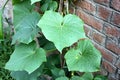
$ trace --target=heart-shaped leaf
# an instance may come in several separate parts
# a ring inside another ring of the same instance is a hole
[[[40,20],[38,24],[39,27],[41,28],[43,33],[46,38],[47,39],[53,42],[58,50],[61,52],[62,52],[62,49],[66,47],[70,46],[74,43],[81,38],[85,38],[85,35],[83,27],[83,21],[78,17],[74,15],[70,14],[67,15],[63,18],[59,13],[51,11],[46,11],[42,18]]]
[[[9,61],[7,63],[5,67],[7,69],[14,71],[23,71],[24,70],[28,72],[29,73],[31,73],[37,69],[42,63],[46,61],[46,56],[45,51],[41,48],[37,48],[36,43],[33,42],[28,45],[26,44],[20,44],[15,47],[15,50],[11,56]]]
[[[33,41],[36,36],[36,34],[37,34],[39,30],[37,26],[36,25],[36,24],[40,18],[40,15],[36,12],[32,12],[31,14],[31,10],[32,11],[34,6],[32,5],[31,7],[30,2],[29,0],[23,2],[22,3],[16,4],[12,7],[15,7],[13,8],[14,16],[14,23],[13,21],[14,25],[14,28],[16,33],[15,34],[13,37],[12,44],[16,43],[17,41],[20,42],[28,44],[29,43]]]
[[[39,77],[42,73],[44,66],[45,65],[41,65],[40,67],[30,74],[29,74],[25,71],[15,71],[11,72],[11,75],[14,79],[19,80],[38,80],[37,77]]]
[[[16,32],[13,37],[12,44],[16,43],[17,41],[20,42],[28,44],[28,43],[32,42],[37,35],[40,30],[36,25],[38,22],[40,18],[40,15],[38,13],[34,12],[32,13],[31,13],[24,17],[24,19],[20,22],[19,23],[16,27]]]
[[[87,72],[91,72],[98,71],[100,69],[100,65],[101,57],[100,53],[92,44],[90,40],[82,40],[78,43],[77,47],[68,51],[65,56],[66,61],[69,71],[74,71]]]

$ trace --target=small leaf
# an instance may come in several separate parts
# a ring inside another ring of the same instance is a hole
[[[83,80],[79,78],[81,77],[77,76],[71,76],[73,77],[69,80]]]
[[[85,38],[85,35],[83,27],[83,21],[78,17],[74,15],[70,14],[67,15],[63,18],[59,13],[51,11],[46,11],[42,18],[40,20],[38,24],[39,27],[41,28],[43,33],[46,38],[47,39],[53,42],[58,50],[61,52],[62,52],[62,49],[66,47],[70,46],[74,43],[81,38]]]
[[[108,80],[106,76],[100,75],[96,75],[98,76],[95,76],[94,80]]]
[[[46,0],[44,4],[42,5],[40,9],[41,9],[42,12],[44,12],[48,10],[52,10],[55,11],[57,9],[58,5],[56,1],[48,0],[50,1]]]
[[[30,74],[29,74],[25,71],[15,71],[11,72],[11,75],[14,79],[19,80],[37,80],[37,76],[38,78],[42,73],[42,71],[44,67],[44,65],[41,65],[39,68]]]
[[[28,44],[28,43],[32,42],[37,35],[40,30],[39,29],[36,25],[38,22],[40,18],[40,15],[36,12],[32,12],[34,13],[28,14],[28,15],[24,17],[24,19],[20,22],[19,23],[16,27],[16,32],[13,37],[12,42],[12,44],[15,44],[17,41],[20,42]]]
[[[88,73],[84,73],[84,75],[82,75],[81,79],[86,80],[93,80],[93,76],[92,73],[86,72]]]
[[[56,79],[54,80],[70,80],[66,77],[60,77]]]
[[[52,74],[54,78],[59,78],[57,77],[65,76],[65,74],[64,70],[58,68],[55,68],[51,69]]]
[[[31,0],[31,4],[33,4],[40,1],[42,0]]]
[[[85,73],[81,76],[83,77],[75,76],[74,76],[69,80],[93,80],[93,76],[92,73],[87,72],[89,73]]]
[[[101,57],[100,52],[94,47],[90,41],[90,40],[85,39],[87,40],[82,40],[78,43],[77,47],[70,50],[66,53],[65,57],[66,61],[69,71],[74,71],[87,72],[91,72],[98,71],[100,69],[100,65]]]
[[[31,73],[37,69],[42,63],[46,61],[46,56],[45,51],[41,48],[37,48],[36,43],[33,42],[27,45],[25,44],[20,44],[15,47],[15,50],[11,56],[9,61],[7,63],[5,67],[5,68],[10,70],[13,71],[23,71],[24,70],[28,72],[29,73]]]

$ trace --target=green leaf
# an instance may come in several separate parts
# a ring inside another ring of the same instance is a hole
[[[16,4],[21,3],[27,0],[12,0],[13,5]]]
[[[25,1],[21,3],[17,4],[16,3],[13,7],[13,11],[14,15],[12,16],[14,17],[13,20],[14,18],[13,22],[16,29],[17,24],[18,26],[19,24],[23,19],[24,21],[24,17],[27,16],[30,12],[31,14],[32,9],[33,11],[34,5],[31,6],[30,1],[28,0]],[[15,0],[15,1],[16,1],[17,0]],[[20,0],[20,1],[21,1],[22,0]]]
[[[40,15],[36,12],[32,12],[34,13],[31,13],[24,17],[24,19],[20,22],[19,23],[16,27],[16,32],[14,36],[13,37],[12,44],[14,44],[18,41],[19,42],[26,43],[27,44],[33,41],[37,35],[40,30],[36,25],[38,22],[40,18]]]
[[[2,10],[0,10],[0,41],[3,40],[3,28],[2,15]]]
[[[81,78],[81,79],[86,80],[93,80],[93,76],[92,73],[86,72],[88,73],[84,73],[84,74]]]
[[[54,68],[52,69],[51,70],[51,71],[53,75],[54,78],[59,78],[57,77],[65,76],[65,74],[64,70],[58,68]]]
[[[44,12],[48,10],[52,10],[55,11],[57,9],[58,5],[56,1],[48,0],[50,1],[46,0],[44,4],[42,5],[40,9],[41,9],[42,12]]]
[[[66,61],[69,71],[74,71],[87,72],[91,72],[98,71],[100,69],[100,65],[101,57],[100,53],[93,45],[90,40],[86,39],[87,40],[83,40],[79,41],[77,47],[74,48],[68,51],[65,56]]]
[[[42,73],[42,71],[44,67],[44,65],[41,65],[39,68],[30,74],[29,74],[25,71],[15,71],[11,72],[11,75],[14,79],[19,80],[37,80],[37,76],[38,78]]]
[[[74,76],[69,80],[93,80],[93,76],[92,73],[83,73],[85,74],[81,76],[83,77],[75,76]]]
[[[101,75],[97,75],[94,79],[95,80],[108,80],[106,76]]]
[[[66,77],[60,77],[56,79],[54,80],[70,80]]]
[[[29,73],[31,73],[37,69],[42,63],[46,61],[46,56],[45,51],[41,48],[37,48],[36,43],[33,42],[27,45],[28,44],[20,44],[15,47],[15,50],[11,56],[9,61],[7,63],[5,67],[5,68],[10,70],[13,71],[23,71],[24,70],[28,72]]]
[[[83,21],[78,17],[74,15],[70,14],[67,15],[63,18],[59,13],[51,11],[46,11],[42,18],[40,20],[38,24],[39,27],[41,28],[43,33],[46,38],[47,39],[53,42],[58,50],[61,52],[62,52],[62,49],[66,47],[70,46],[74,43],[81,38],[85,38],[85,35],[83,27]]]
[[[71,76],[73,77],[69,80],[81,80],[79,76]]]
[[[40,1],[42,0],[31,0],[31,4],[33,4]]]

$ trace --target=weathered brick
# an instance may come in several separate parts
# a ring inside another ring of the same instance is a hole
[[[106,48],[112,51],[118,55],[120,55],[120,47],[113,41],[109,39],[107,39],[106,44]]]
[[[116,78],[116,74],[114,73],[109,73],[108,78],[108,80],[120,80]]]
[[[108,24],[104,24],[104,30],[103,30],[105,34],[109,37],[113,37],[120,38],[120,29],[115,26]]]
[[[120,58],[119,58],[116,63],[116,65],[120,70]]]
[[[98,17],[106,21],[109,21],[111,16],[112,12],[109,8],[99,5],[98,4],[97,9],[98,9],[97,14]]]
[[[91,27],[85,24],[84,27],[85,32],[87,37],[91,38],[91,35],[92,31]]]
[[[82,0],[84,1],[79,1],[75,2],[78,4],[78,7],[82,7],[81,8],[86,10],[86,11],[90,13],[95,14],[96,10],[96,6],[93,4],[95,3],[93,3],[89,0]]]
[[[109,0],[93,0],[94,2],[105,5],[109,5]]]
[[[106,37],[104,37],[106,36],[97,31],[93,30],[92,33],[93,40],[97,42],[99,44],[104,46]]]
[[[97,49],[101,52],[103,58],[111,63],[113,63],[114,64],[117,58],[117,56],[103,47],[97,44],[94,44]]]
[[[110,73],[115,73],[116,69],[117,68],[110,63],[104,60],[103,62],[102,60],[102,66]]]
[[[120,27],[120,13],[114,12],[114,13],[111,19],[111,23],[115,25]]]
[[[102,31],[103,27],[103,25],[102,21],[99,20],[95,18],[95,17],[88,14],[80,10],[79,11],[78,9],[76,14],[88,25],[99,31]]]
[[[111,7],[119,11],[120,11],[120,0],[112,0],[111,3]]]

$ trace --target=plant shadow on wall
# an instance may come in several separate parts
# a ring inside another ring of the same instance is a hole
[[[14,20],[13,25],[14,23],[14,34],[12,37],[12,45],[15,45],[15,48],[8,62],[6,63],[5,68],[11,71],[11,75],[14,79],[19,80],[106,80],[106,78],[102,76],[96,76],[94,77],[91,72],[95,72],[100,70],[101,55],[99,51],[94,47],[90,40],[86,38],[83,26],[85,24],[84,23],[80,18],[73,14],[69,14],[69,7],[71,0],[65,0],[67,1],[59,0],[17,0],[13,0],[13,5],[14,9],[13,10]],[[65,8],[64,6],[64,1],[66,4]]]

